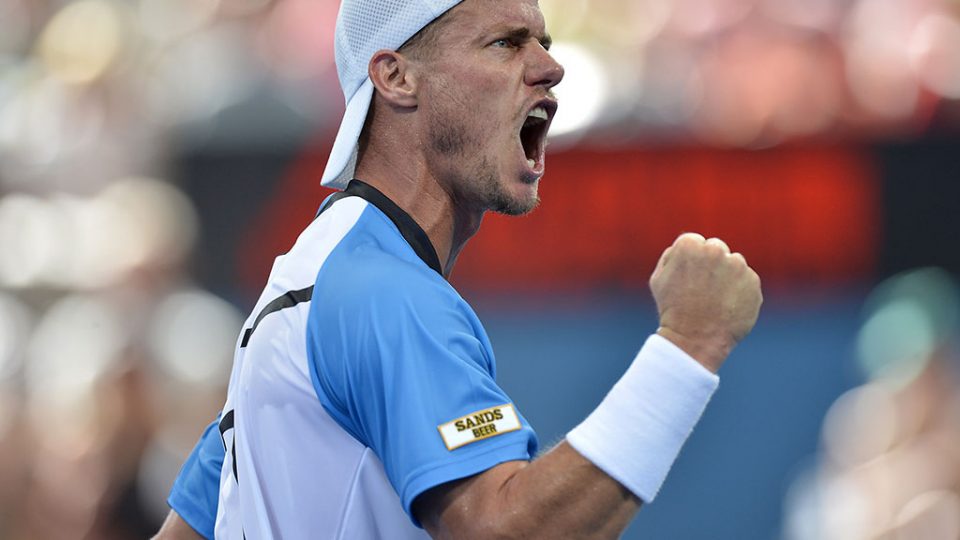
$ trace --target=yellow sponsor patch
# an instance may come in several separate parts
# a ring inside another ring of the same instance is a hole
[[[512,404],[506,404],[475,412],[438,426],[440,434],[448,450],[452,450],[473,442],[520,429],[521,424]]]

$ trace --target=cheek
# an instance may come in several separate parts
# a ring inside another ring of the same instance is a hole
[[[480,107],[487,109],[494,103],[499,103],[501,109],[510,105],[505,100],[509,83],[503,72],[492,66],[484,65],[480,59],[473,61],[466,61],[458,63],[441,64],[438,68],[431,83],[447,94],[451,100],[469,109]],[[464,69],[467,65],[473,66],[469,69]]]
[[[503,147],[512,144],[516,134],[511,132],[516,111],[504,90],[506,83],[494,73],[481,73],[476,70],[456,69],[452,66],[442,66],[429,81],[425,93],[426,103],[430,110],[431,124],[435,130],[443,126],[461,126],[465,146],[485,154],[484,147],[500,155],[505,151]]]

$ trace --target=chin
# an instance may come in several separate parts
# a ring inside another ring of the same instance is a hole
[[[497,199],[491,207],[493,211],[506,215],[515,216],[519,216],[529,213],[539,205],[540,199],[537,192],[536,184],[533,184],[531,192],[519,194],[506,195]]]
[[[530,204],[518,205],[520,204],[500,206],[492,209],[495,212],[503,215],[512,216],[521,216],[530,213],[539,203],[539,198]]]
[[[526,171],[514,172],[510,174],[496,174],[496,169],[487,166],[473,176],[474,180],[472,197],[478,202],[483,209],[507,215],[521,215],[531,212],[539,203],[538,189],[539,185],[539,175],[524,174]]]

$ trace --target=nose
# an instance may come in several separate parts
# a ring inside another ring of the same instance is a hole
[[[528,85],[535,86],[542,86],[548,89],[552,88],[561,82],[564,76],[564,69],[542,45],[536,44],[532,49],[532,56],[527,66],[525,81]]]

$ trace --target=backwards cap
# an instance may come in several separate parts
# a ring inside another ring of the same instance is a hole
[[[324,186],[343,189],[352,178],[355,171],[359,136],[364,124],[375,88],[368,76],[368,64],[374,53],[383,49],[396,50],[423,28],[463,0],[342,0],[335,29],[335,54],[337,70],[342,90],[346,99],[346,109],[321,181]]]

